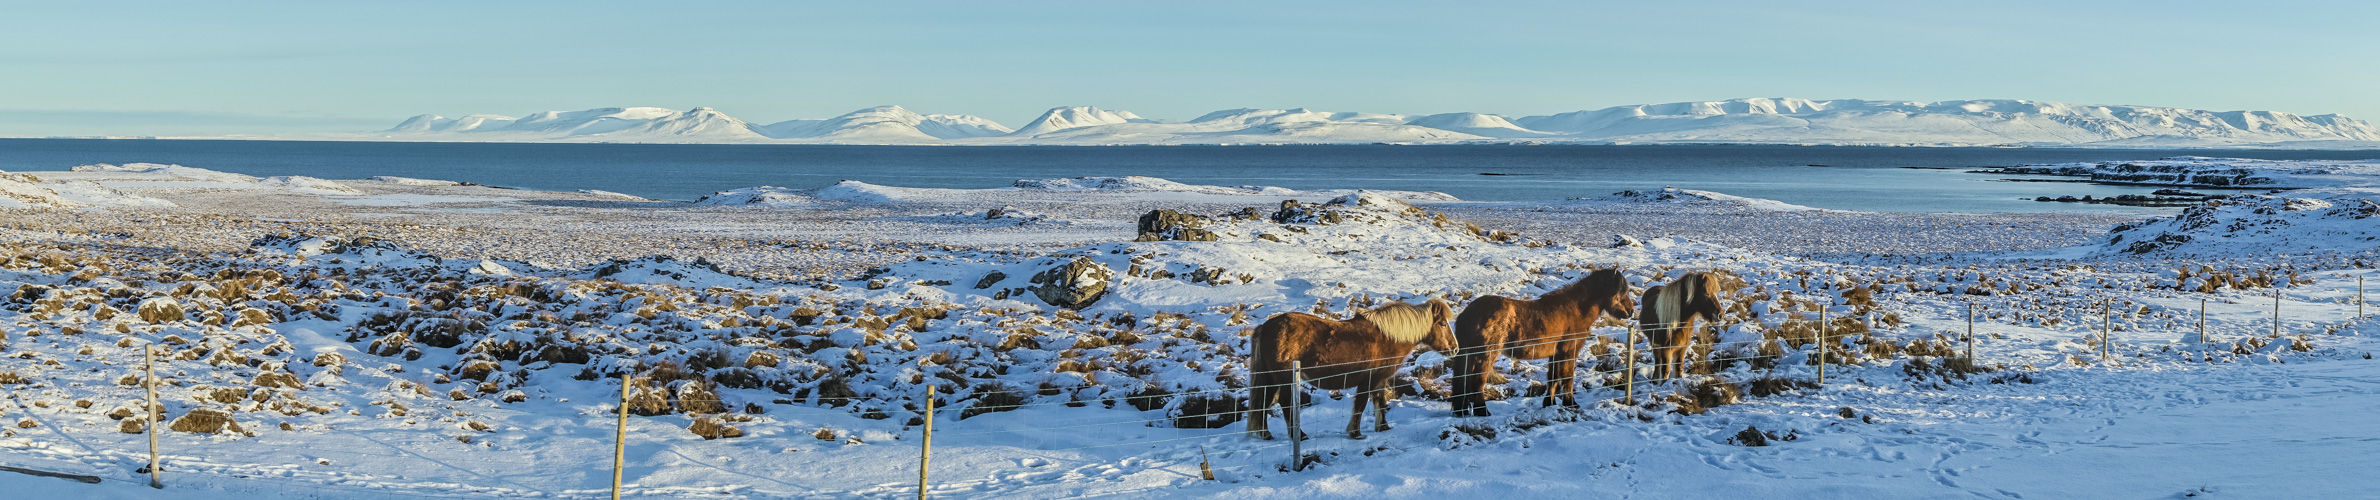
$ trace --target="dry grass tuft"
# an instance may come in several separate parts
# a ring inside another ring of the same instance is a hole
[[[1742,390],[1736,385],[1718,377],[1701,377],[1668,398],[1678,407],[1673,412],[1685,415],[1701,414],[1712,408],[1735,404],[1741,402]]]
[[[1770,376],[1753,379],[1746,384],[1749,388],[1749,393],[1756,397],[1768,397],[1805,389],[1815,389],[1821,387],[1815,381],[1795,378]]]
[[[688,428],[691,432],[708,440],[718,439],[723,437],[730,438],[742,437],[745,433],[738,428],[726,425],[719,418],[709,417],[702,417],[694,420]]]
[[[226,430],[237,433],[246,433],[231,417],[229,412],[212,409],[196,409],[172,421],[168,429],[176,431],[210,434],[222,432]]]

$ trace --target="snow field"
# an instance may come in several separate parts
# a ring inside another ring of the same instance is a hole
[[[2248,249],[2204,258],[2081,252],[2065,257],[1962,254],[1817,260],[1638,233],[1633,246],[1479,228],[1392,200],[1352,196],[1324,203],[1209,212],[1198,220],[1216,240],[1085,244],[1029,255],[961,249],[930,250],[843,281],[791,283],[734,274],[705,260],[621,259],[569,268],[432,253],[387,240],[297,235],[257,239],[238,249],[205,254],[152,247],[12,242],[0,247],[0,374],[13,399],[0,415],[0,462],[119,479],[92,486],[46,478],[0,477],[21,491],[132,498],[604,497],[624,373],[640,377],[629,396],[628,494],[656,498],[914,496],[923,396],[938,392],[932,491],[943,495],[1045,497],[1120,496],[1373,497],[1442,494],[1733,496],[2127,496],[2223,493],[2355,496],[2369,485],[2336,479],[2370,467],[2351,418],[2372,413],[2369,327],[2355,318],[2365,257],[2355,252],[2277,256]],[[1391,300],[1538,295],[1596,268],[1617,266],[1641,287],[1696,268],[1726,271],[1728,314],[1694,354],[1705,366],[1687,381],[1629,383],[1625,322],[1598,327],[1575,377],[1585,410],[1538,409],[1543,362],[1507,362],[1491,418],[1449,418],[1443,353],[1414,354],[1390,410],[1394,430],[1351,441],[1342,432],[1349,394],[1308,391],[1309,470],[1286,473],[1288,441],[1248,441],[1233,405],[1247,378],[1241,329],[1291,310],[1336,316]],[[241,430],[163,432],[168,490],[141,487],[146,438],[120,431],[141,413],[138,355],[148,344],[162,347],[160,397],[168,426],[203,410],[226,411]],[[1032,290],[1038,271],[1084,258],[1114,271],[1103,298],[1077,311],[1044,305]],[[1968,304],[1977,307],[1976,357],[1965,359]],[[2199,299],[2207,299],[2210,339],[2195,338]],[[1770,446],[1742,446],[1745,427],[1757,427]],[[2282,297],[2281,335],[2272,335],[2273,293]]]

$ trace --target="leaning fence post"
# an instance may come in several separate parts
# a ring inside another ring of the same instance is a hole
[[[927,494],[933,427],[935,403],[935,387],[928,385],[925,397],[923,417],[923,436],[921,448],[918,495],[919,500],[927,499]]]
[[[144,367],[146,374],[144,385],[146,392],[147,406],[144,417],[147,422],[147,433],[150,461],[148,470],[150,477],[149,487],[162,490],[158,437],[157,429],[162,419],[162,409],[157,400],[156,391],[156,377],[154,368],[155,344],[144,344]]]
[[[1292,471],[1302,471],[1303,460],[1302,445],[1302,423],[1299,417],[1299,407],[1303,401],[1302,382],[1302,361],[1293,360],[1291,370],[1291,384],[1287,387],[1286,418],[1290,431],[1293,456]],[[1482,405],[1484,405],[1484,384],[1485,376],[1481,377],[1482,386],[1481,391]]]
[[[612,470],[612,477],[610,493],[613,500],[618,500],[621,496],[625,449],[625,434],[633,373],[623,373],[622,380],[622,389],[620,403],[618,410],[615,437],[615,455]]]
[[[1634,397],[1634,379],[1637,369],[1636,348],[1638,325],[1629,325],[1628,336],[1625,346],[1624,364],[1625,403],[1632,406],[1635,404]]]

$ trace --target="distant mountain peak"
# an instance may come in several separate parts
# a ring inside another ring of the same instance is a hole
[[[1517,118],[1469,111],[1423,115],[1247,108],[1220,110],[1183,122],[1158,122],[1126,111],[1080,106],[1053,107],[1026,125],[1013,130],[994,121],[970,115],[921,114],[896,105],[875,106],[824,119],[791,120],[756,126],[707,106],[680,111],[647,106],[537,112],[520,118],[482,113],[453,118],[430,114],[412,116],[375,136],[387,139],[545,142],[763,142],[873,144],[1188,144],[1514,141],[1593,143],[1762,143],[1864,145],[1999,145],[2153,147],[2227,147],[2287,144],[2291,147],[2380,147],[2380,127],[2335,114],[2305,115],[2268,111],[2212,111],[2153,106],[2091,105],[2019,99],[1981,99],[1934,102],[1770,97],[1632,105]]]
[[[1028,137],[1067,129],[1148,121],[1131,112],[1119,110],[1110,111],[1091,106],[1053,107],[1025,126],[1016,130],[1013,135]]]

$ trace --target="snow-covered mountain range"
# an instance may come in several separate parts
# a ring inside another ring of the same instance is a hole
[[[2161,107],[2085,105],[2028,100],[1976,100],[1933,102],[1748,98],[1729,100],[1623,106],[1521,118],[1475,113],[1409,115],[1293,109],[1238,109],[1218,111],[1186,121],[1153,120],[1125,111],[1085,107],[1056,107],[1019,129],[971,115],[920,114],[895,106],[879,106],[828,119],[783,121],[759,126],[706,107],[683,111],[646,107],[541,112],[520,118],[482,114],[451,118],[417,115],[388,130],[361,137],[376,140],[536,142],[917,144],[1191,144],[1549,142],[1592,143],[1724,143],[1955,146],[2245,147],[2380,148],[2380,127],[2335,114],[2305,116],[2273,111],[2211,111]]]

